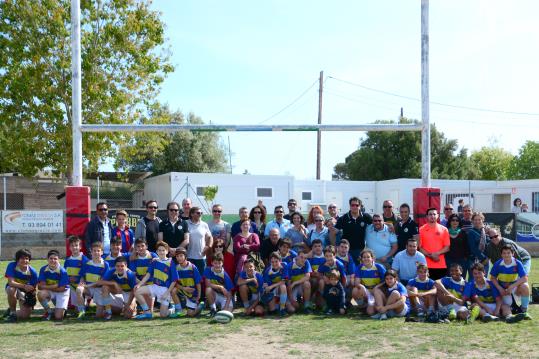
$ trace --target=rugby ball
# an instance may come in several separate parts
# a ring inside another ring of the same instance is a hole
[[[214,317],[213,320],[216,322],[224,324],[231,322],[234,317],[233,313],[229,312],[231,311],[222,310],[218,312],[217,312]]]

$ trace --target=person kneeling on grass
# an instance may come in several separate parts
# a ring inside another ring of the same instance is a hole
[[[287,314],[286,308],[293,312],[293,308],[287,299],[287,293],[286,282],[288,279],[287,267],[281,262],[281,255],[277,252],[273,252],[270,256],[270,266],[265,269],[263,277],[264,281],[263,287],[264,289],[262,301],[268,306],[269,312],[271,315],[277,311],[277,303],[279,306],[279,316],[286,316]]]
[[[64,262],[63,266],[67,272],[70,284],[70,301],[68,309],[74,309],[78,308],[77,288],[80,282],[80,271],[85,263],[89,260],[81,251],[81,239],[76,236],[72,235],[68,237],[69,248],[71,252],[71,256],[67,257]]]
[[[232,293],[231,292],[234,286],[233,283],[223,267],[224,259],[223,255],[220,253],[216,253],[213,258],[211,267],[206,267],[203,274],[206,288],[205,290],[206,298],[209,304],[210,308],[209,318],[214,317],[217,312],[217,307],[219,306],[221,310],[233,311]]]
[[[412,308],[417,314],[417,315],[421,317],[425,315],[425,313],[430,314],[434,312],[436,303],[436,295],[437,291],[435,285],[435,281],[429,278],[427,265],[423,264],[419,264],[417,267],[417,274],[416,278],[409,280],[407,286],[408,294]]]
[[[31,252],[27,249],[20,249],[15,254],[15,261],[8,264],[5,274],[7,279],[6,290],[9,308],[4,315],[9,322],[15,322],[19,319],[29,319],[34,306],[28,300],[33,296],[35,299],[36,287],[38,283],[38,275],[36,270],[29,265],[31,258]],[[17,303],[18,301],[20,310],[17,313]],[[27,296],[29,297],[27,301]]]
[[[288,300],[292,307],[292,312],[298,311],[300,306],[298,299],[302,298],[304,311],[307,314],[313,313],[310,300],[311,298],[311,291],[310,276],[312,272],[311,265],[307,260],[305,250],[301,249],[297,254],[296,258],[289,264],[287,269],[289,280],[287,284],[287,292]]]
[[[143,311],[143,313],[136,316],[135,319],[148,319],[152,318],[152,313],[148,304],[145,296],[156,297],[160,305],[160,317],[165,319],[169,314],[169,305],[171,298],[171,294],[176,284],[178,278],[177,273],[171,259],[166,257],[169,251],[169,245],[161,240],[156,243],[156,251],[159,258],[151,262],[147,272],[141,281],[134,287],[135,296]],[[153,284],[144,286],[150,280]]]
[[[504,317],[511,315],[511,310],[509,306],[503,303],[502,299],[495,285],[485,277],[485,271],[484,267],[481,263],[477,262],[470,268],[473,278],[466,286],[464,293],[465,300],[472,301],[471,314],[466,323],[471,323],[479,316],[485,322],[498,321],[500,314]]]
[[[408,311],[407,298],[407,289],[398,280],[398,275],[396,271],[391,269],[384,274],[384,282],[375,287],[374,291],[375,301],[375,308],[378,313],[370,317],[373,319],[385,320],[391,317],[402,317],[406,316]]]
[[[502,297],[503,303],[510,307],[513,300],[513,295],[520,296],[522,313],[512,316],[507,317],[507,322],[513,322],[525,319],[530,320],[533,318],[527,313],[530,297],[530,291],[528,283],[528,277],[521,261],[514,257],[513,248],[509,245],[504,245],[501,250],[501,256],[503,257],[494,264],[490,273],[490,279]]]
[[[201,290],[201,283],[202,279],[198,269],[195,265],[187,260],[187,252],[185,248],[180,247],[175,250],[175,263],[177,263],[175,267],[178,275],[178,280],[175,289],[172,293],[172,297],[174,301],[175,313],[173,313],[168,317],[181,317],[185,315],[182,309],[182,303],[184,303],[187,309],[187,316],[193,317],[199,314],[204,307],[204,302],[200,302]]]
[[[77,288],[78,308],[79,313],[77,319],[83,319],[85,316],[85,296],[92,298],[96,305],[96,318],[104,318],[104,306],[102,294],[102,289],[99,283],[103,276],[109,269],[108,263],[102,259],[103,251],[101,242],[93,242],[91,249],[91,260],[84,263],[80,272],[81,279]]]
[[[43,320],[51,320],[54,312],[54,318],[57,320],[62,320],[68,305],[70,294],[69,278],[66,270],[59,264],[59,252],[56,250],[50,250],[47,255],[48,264],[42,267],[40,270],[38,281],[38,298],[44,309]],[[55,306],[54,311],[50,308],[49,303],[52,301]]]
[[[376,313],[375,304],[375,300],[373,292],[375,287],[381,283],[384,277],[386,270],[384,266],[375,262],[375,257],[374,252],[370,249],[366,248],[360,253],[361,261],[361,265],[356,266],[354,287],[352,291],[352,297],[361,309],[366,308],[366,312],[370,317]]]
[[[245,315],[255,315],[260,316],[264,314],[264,308],[260,303],[261,295],[263,291],[263,283],[264,283],[262,274],[255,270],[254,260],[249,258],[244,263],[242,272],[240,272],[237,280],[237,284],[239,289],[239,294],[245,310]]]
[[[328,281],[324,287],[323,297],[326,303],[327,308],[326,315],[332,315],[338,313],[342,315],[346,314],[346,306],[345,291],[343,286],[340,280],[340,274],[338,270],[333,269],[326,274]]]
[[[470,316],[470,313],[466,306],[466,303],[463,298],[466,282],[462,276],[463,270],[459,263],[453,263],[450,267],[450,275],[436,281],[435,286],[437,290],[437,297],[439,305],[443,308],[448,310],[449,314],[448,318],[452,320],[456,319],[465,320]]]
[[[114,267],[108,270],[99,282],[102,286],[103,301],[105,305],[105,320],[110,320],[113,314],[121,314],[127,319],[131,319],[134,315],[136,311],[136,304],[134,300],[134,289],[137,281],[135,273],[128,269],[127,258],[124,256],[118,256],[115,260]]]

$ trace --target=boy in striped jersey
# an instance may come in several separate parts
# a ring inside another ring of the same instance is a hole
[[[312,297],[313,301],[319,305],[322,300],[319,290],[319,282],[323,275],[318,271],[319,266],[325,263],[326,260],[323,251],[323,245],[321,239],[313,239],[311,246],[311,250],[307,257],[312,270],[310,277],[310,281]]]
[[[245,315],[255,315],[260,316],[264,314],[264,307],[260,304],[261,294],[263,290],[263,279],[262,274],[256,271],[253,259],[247,259],[243,266],[243,270],[239,275],[237,281],[239,292],[245,311]]]
[[[375,262],[375,253],[370,249],[366,248],[360,253],[361,263],[356,267],[355,274],[355,280],[354,287],[352,291],[352,297],[359,306],[362,309],[366,308],[366,312],[370,317],[376,313],[375,304],[374,289],[378,284],[382,283],[386,270],[384,266]]]
[[[171,259],[166,257],[169,251],[169,245],[161,240],[156,243],[156,248],[158,259],[151,262],[147,272],[139,283],[135,286],[134,290],[135,296],[141,307],[144,312],[134,318],[139,319],[148,319],[152,318],[152,312],[144,296],[156,297],[160,305],[160,317],[165,319],[169,314],[169,305],[171,298],[171,294],[175,286],[178,279],[178,274],[173,264]],[[146,283],[151,281],[153,284],[145,286]]]
[[[437,298],[440,306],[449,310],[449,320],[457,319],[466,320],[470,315],[470,313],[463,298],[464,291],[466,284],[466,282],[462,276],[462,268],[457,262],[450,265],[450,275],[436,281],[435,286],[437,290]]]
[[[7,294],[7,298],[9,309],[5,314],[9,322],[15,322],[19,319],[26,319],[30,317],[33,308],[25,304],[25,295],[35,295],[36,287],[38,280],[38,275],[35,269],[29,265],[31,258],[31,252],[27,249],[19,249],[15,255],[15,261],[8,264],[5,274],[7,281],[5,289]],[[19,302],[20,311],[16,312],[17,302]]]
[[[93,242],[91,249],[91,253],[92,259],[83,264],[80,274],[80,282],[76,290],[78,301],[78,308],[79,314],[77,319],[83,319],[85,315],[85,309],[84,296],[87,296],[93,299],[96,305],[96,318],[104,318],[104,306],[101,288],[98,282],[109,269],[108,263],[102,259],[103,251],[101,242]]]
[[[62,320],[68,305],[70,294],[69,278],[66,270],[59,264],[59,252],[56,250],[50,250],[47,255],[48,264],[42,267],[40,270],[38,281],[38,285],[39,291],[37,296],[44,309],[43,319],[47,320],[51,320],[53,316],[53,309],[50,308],[50,302],[54,302],[54,318],[57,320]]]
[[[470,269],[472,272],[473,280],[466,285],[464,293],[464,299],[471,301],[474,303],[471,310],[471,316],[467,322],[471,322],[480,316],[484,322],[498,321],[500,314],[504,316],[508,316],[511,314],[511,310],[509,306],[503,303],[501,296],[494,284],[485,277],[485,271],[484,266],[480,263],[475,263]],[[478,310],[474,308],[479,308],[479,312]]]
[[[111,251],[108,255],[104,255],[103,258],[109,265],[110,268],[114,268],[116,263],[115,261],[118,257],[122,256],[127,258],[128,260],[129,256],[129,253],[123,253],[121,252],[122,248],[122,239],[119,237],[113,237],[110,242],[110,249]],[[128,263],[128,261],[125,262]]]
[[[298,298],[303,298],[303,305],[305,313],[310,314],[312,311],[310,299],[311,299],[311,293],[310,276],[312,272],[311,265],[307,260],[305,251],[302,248],[298,253],[296,258],[288,266],[288,274],[289,280],[287,286],[287,290],[288,300],[292,307],[288,310],[292,312],[299,310]]]
[[[290,249],[292,245],[291,239],[285,238],[283,239],[282,239],[279,245],[279,252],[281,256],[281,261],[287,265],[292,262],[295,257],[297,256],[297,252],[293,250]]]
[[[128,265],[130,270],[134,272],[136,276],[138,281],[142,280],[146,274],[150,265],[153,260],[158,258],[157,254],[153,252],[148,251],[147,247],[147,243],[145,238],[137,238],[135,241],[135,249],[129,258]],[[149,307],[150,312],[153,312],[154,298],[149,295],[146,295],[145,299]],[[150,281],[145,284],[150,285],[153,283]]]
[[[134,289],[137,280],[134,272],[128,269],[127,258],[123,256],[118,256],[115,260],[115,264],[105,274],[100,282],[105,305],[105,320],[110,320],[113,314],[122,314],[127,319],[133,318],[136,308],[134,297]]]
[[[513,300],[512,295],[520,296],[522,313],[517,314],[515,317],[508,317],[506,321],[512,322],[524,319],[529,320],[533,318],[527,313],[530,297],[530,291],[528,283],[528,277],[521,261],[515,258],[513,248],[509,245],[504,245],[501,250],[501,256],[503,257],[494,264],[490,273],[490,279],[499,292],[502,297],[503,303],[510,307]]]
[[[187,260],[187,252],[185,248],[180,247],[175,250],[175,257],[176,269],[178,278],[175,289],[172,293],[172,297],[175,304],[175,313],[170,314],[170,317],[180,317],[184,315],[182,308],[182,302],[185,303],[187,310],[187,316],[192,317],[198,315],[204,306],[204,302],[200,302],[201,292],[201,283],[202,279],[196,266]]]
[[[340,243],[337,247],[337,252],[336,256],[337,260],[341,261],[345,267],[346,277],[346,281],[347,285],[345,289],[350,292],[354,286],[355,280],[354,281],[355,271],[355,265],[354,260],[349,253],[350,244],[348,240],[342,239]],[[347,293],[348,298],[351,294]]]
[[[67,257],[64,262],[64,267],[68,275],[70,286],[70,303],[71,308],[77,308],[78,306],[77,288],[80,282],[80,271],[85,263],[89,260],[81,251],[81,239],[77,236],[72,235],[68,237],[69,247],[72,256]]]
[[[211,267],[206,267],[202,276],[205,278],[205,285],[206,287],[205,292],[207,300],[210,306],[210,311],[209,316],[212,317],[217,313],[217,305],[219,305],[221,310],[225,310],[232,311],[233,306],[231,290],[233,289],[233,283],[223,267],[224,258],[221,252],[214,255]]]
[[[428,277],[428,266],[424,264],[419,264],[417,267],[417,276],[409,281],[407,285],[408,296],[413,310],[417,312],[418,316],[424,316],[426,311],[429,314],[434,312],[436,303],[436,295],[437,291],[435,285],[435,281]]]
[[[265,269],[263,277],[264,281],[263,303],[268,305],[269,312],[273,313],[277,310],[276,306],[279,305],[279,316],[286,316],[287,295],[286,280],[288,280],[287,267],[281,261],[281,255],[277,252],[273,252],[270,256],[270,266]]]

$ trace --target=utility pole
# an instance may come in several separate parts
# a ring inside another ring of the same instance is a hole
[[[320,175],[321,169],[321,131],[322,130],[318,129],[317,134],[317,154],[316,175],[316,179],[320,181],[321,173]],[[320,71],[319,84],[319,97],[318,120],[319,126],[322,122],[322,113],[323,79],[323,71]]]
[[[431,187],[431,141],[430,130],[429,107],[429,31],[428,27],[429,21],[429,0],[421,0],[421,88],[422,110],[422,187]]]
[[[73,170],[71,184],[74,186],[82,186],[82,137],[81,126],[82,122],[81,103],[81,55],[80,22],[80,0],[71,0],[71,40],[72,62],[71,66],[72,72],[72,135],[73,157]]]

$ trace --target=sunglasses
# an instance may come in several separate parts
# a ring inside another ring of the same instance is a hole
[[[222,213],[222,210],[212,210],[213,213]]]
[[[104,212],[108,211],[108,208],[101,208],[97,210],[100,211]]]
[[[382,222],[382,220],[373,220],[374,223]]]
[[[147,209],[156,209],[159,207],[155,206],[148,206]]]
[[[491,239],[496,238],[500,237],[498,236],[500,235],[492,235],[494,236],[489,236]]]
[[[336,209],[336,207],[334,206],[329,206],[328,209]]]
[[[359,207],[359,204],[351,204],[350,207]]]
[[[168,209],[168,211],[174,212],[178,212],[180,210],[178,209]]]
[[[260,211],[257,211],[253,212],[253,214],[261,214],[261,212]]]
[[[273,213],[285,213],[282,211],[276,211]]]
[[[298,204],[296,203],[288,203],[288,206],[295,206]]]
[[[451,222],[459,222],[459,219],[452,219]]]
[[[384,205],[383,208],[391,208],[394,206]]]
[[[216,246],[215,248],[224,248],[224,246],[222,245],[218,245],[220,246]]]
[[[318,219],[316,220],[314,221],[316,222],[325,222],[322,220]]]
[[[444,208],[444,212],[445,211],[453,210],[453,208]]]
[[[201,215],[202,215],[202,212],[194,212],[194,214]]]

